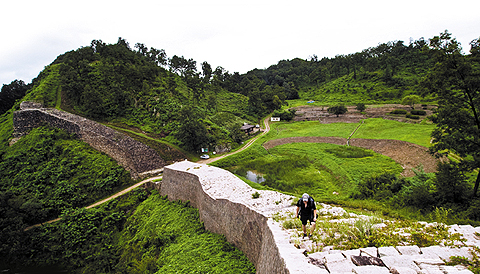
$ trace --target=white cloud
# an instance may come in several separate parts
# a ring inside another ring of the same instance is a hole
[[[71,2],[52,0],[41,1],[17,0],[2,4],[0,55],[0,83],[9,83],[16,78],[28,82],[60,54],[90,44],[91,40],[100,39],[107,43],[116,43],[119,36],[125,38],[132,47],[138,42],[160,49],[165,49],[168,56],[179,55],[194,59],[199,63],[207,60],[213,67],[221,66],[230,71],[243,73],[255,68],[265,68],[283,59],[306,58],[314,54],[320,57],[333,57],[337,54],[349,54],[390,41],[401,40],[408,44],[409,39],[430,38],[447,29],[461,42],[465,51],[469,50],[469,41],[480,36],[480,18],[478,14],[480,2],[463,0],[455,1],[416,1],[408,0],[394,3],[374,0],[358,1],[275,1],[271,0],[221,1],[214,0],[200,1],[185,0],[175,1],[155,1],[149,0],[133,2],[90,0]]]

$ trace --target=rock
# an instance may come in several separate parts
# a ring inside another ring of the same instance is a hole
[[[373,274],[371,273],[380,274],[389,274],[390,272],[388,268],[384,267],[377,266],[373,265],[369,265],[365,266],[358,266],[354,269],[354,273],[361,274]]]
[[[366,255],[374,257],[378,257],[378,249],[375,247],[369,247],[365,248],[360,248],[361,252],[361,255],[365,256]]]
[[[454,266],[447,266],[443,265],[445,266],[440,266],[440,271],[441,269],[444,273],[453,274],[473,274],[473,272],[469,270],[465,267],[460,265]]]
[[[417,273],[422,274],[444,274],[444,273],[437,265],[436,267],[431,267],[422,269]]]
[[[380,258],[387,256],[397,256],[401,254],[394,248],[396,247],[390,246],[386,247],[379,247],[378,249],[378,253]]]
[[[439,258],[435,259],[427,258],[414,258],[414,262],[421,268],[422,268],[421,265],[429,266],[436,265],[434,266],[444,265],[445,263],[444,261]]]
[[[414,257],[416,256],[403,255],[399,255],[401,256],[386,256],[381,258],[384,264],[390,269],[394,268],[405,267],[410,268],[416,271],[420,271],[420,269],[414,262]]]
[[[421,248],[421,252],[426,256],[435,257],[441,258],[439,259],[446,261],[450,261],[450,257],[454,256],[458,256],[465,257],[471,260],[473,257],[471,253],[470,254],[470,249],[466,247],[456,248],[437,246],[429,246],[431,247],[427,247]]]
[[[360,256],[360,249],[355,249],[353,250],[346,250],[342,251],[342,254],[348,259],[350,259],[351,256]]]
[[[332,263],[342,261],[346,261],[346,258],[342,255],[344,254],[339,253],[335,253],[333,254],[327,254],[325,257],[326,263]]]
[[[348,273],[355,272],[356,267],[352,262],[345,259],[343,261],[327,262],[326,266],[327,270],[331,273]]]
[[[390,273],[395,274],[417,274],[417,270],[416,272],[414,269],[407,267],[394,267],[390,269]]]
[[[299,246],[300,249],[304,249],[308,252],[306,253],[310,253],[315,250],[313,249],[316,248],[316,244],[311,241],[312,240],[307,240],[305,241],[300,243]]]
[[[316,252],[314,253],[308,254],[309,260],[312,259],[312,261],[314,261],[318,264],[325,265],[326,263],[326,261],[325,256],[328,255],[328,252]]]
[[[379,224],[375,224],[371,227],[374,229],[378,229],[376,230],[382,229],[388,225],[384,223],[377,223]]]
[[[323,260],[319,260],[315,258],[309,257],[308,260],[308,262],[314,265],[322,268],[325,267],[325,262]]]
[[[417,255],[421,253],[420,249],[418,246],[414,245],[412,246],[397,246],[396,248],[401,255]]]
[[[355,265],[360,266],[370,265],[386,267],[382,260],[380,258],[368,256],[357,256],[353,255],[352,257],[351,255],[351,260]]]

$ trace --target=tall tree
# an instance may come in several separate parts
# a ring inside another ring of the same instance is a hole
[[[24,83],[24,81],[20,80],[15,80],[8,84],[4,84],[1,89],[0,96],[0,115],[4,113],[10,109],[14,105],[16,100],[21,98],[26,95],[25,94],[29,86]]]
[[[206,147],[208,144],[208,132],[206,127],[202,120],[203,116],[199,110],[192,106],[186,105],[180,109],[178,117],[178,121],[180,121],[180,125],[175,135],[176,138],[181,141],[183,147],[187,150],[193,152],[199,152],[202,147]]]
[[[425,79],[423,84],[431,94],[435,95],[439,103],[438,111],[433,120],[437,126],[433,133],[431,152],[440,155],[446,155],[449,151],[461,156],[459,167],[464,171],[471,171],[480,168],[480,63],[477,51],[478,38],[472,42],[471,55],[462,55],[459,43],[446,31],[431,39],[429,45],[437,62]],[[480,173],[478,173],[472,194],[476,195],[480,182]]]
[[[209,63],[205,61],[202,63],[203,81],[206,85],[207,84],[210,82],[210,79],[212,75],[213,71]]]

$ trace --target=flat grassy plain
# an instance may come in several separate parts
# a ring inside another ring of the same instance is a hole
[[[412,124],[378,118],[365,119],[363,123],[340,123],[322,124],[317,121],[311,121],[284,123],[285,122],[271,124],[271,130],[267,136],[270,139],[277,139],[291,137],[337,137],[348,138],[353,131],[360,125],[358,129],[351,138],[372,139],[388,139],[405,141],[424,146],[429,147],[431,138],[430,135],[436,125],[430,124]]]

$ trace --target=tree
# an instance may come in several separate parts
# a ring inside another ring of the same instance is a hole
[[[356,105],[356,109],[360,112],[363,112],[366,108],[365,104],[363,103],[359,103]]]
[[[188,105],[182,107],[179,112],[178,119],[180,125],[176,133],[175,132],[175,137],[181,142],[183,147],[187,150],[193,152],[197,152],[201,150],[199,149],[208,145],[207,129],[202,121],[201,117],[202,117],[201,113],[193,107]]]
[[[451,34],[446,31],[430,40],[430,49],[437,62],[425,79],[422,84],[428,92],[435,96],[439,105],[437,113],[433,118],[436,128],[432,133],[432,146],[429,150],[437,155],[447,155],[449,151],[461,157],[458,168],[466,172],[480,168],[480,119],[479,115],[480,107],[480,60],[476,57],[475,44],[472,40],[471,55],[463,55],[456,39],[451,37]],[[480,181],[480,173],[478,173],[474,186],[473,195],[476,196]]]
[[[205,84],[209,83],[212,75],[213,71],[209,63],[205,61],[202,63],[202,67],[203,81]]]
[[[339,106],[333,106],[328,108],[327,111],[334,114],[335,114],[338,118],[340,114],[343,114],[347,112],[347,108],[346,107],[342,105],[337,105]]]
[[[29,85],[27,85],[21,80],[15,80],[8,84],[3,84],[0,94],[0,115],[4,113],[10,109],[15,103],[16,100],[21,98],[26,95],[25,94],[29,87]]]
[[[415,104],[418,104],[421,100],[422,98],[420,96],[416,95],[406,95],[402,100],[402,104],[405,105],[409,105],[413,110],[415,106]]]

